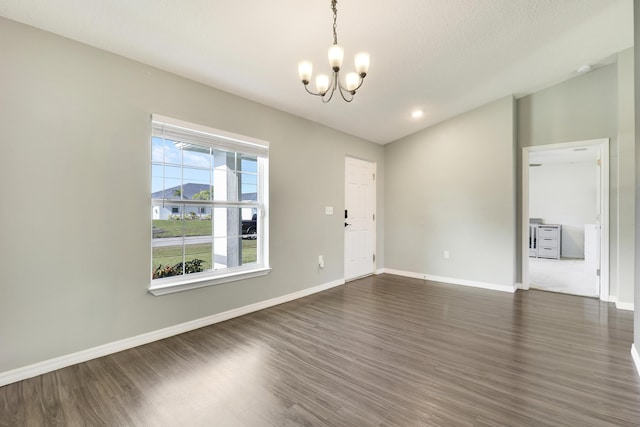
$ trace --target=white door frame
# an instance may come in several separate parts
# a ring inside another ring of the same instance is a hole
[[[522,289],[528,290],[530,286],[529,279],[529,249],[528,245],[529,237],[529,153],[534,152],[565,148],[577,148],[589,146],[599,146],[601,163],[600,172],[600,220],[601,234],[599,259],[600,257],[600,300],[609,302],[609,182],[609,138],[598,139],[525,147],[522,150],[522,226],[521,234],[522,238]]]
[[[347,155],[345,158],[345,175],[344,177],[345,181],[343,185],[345,189],[345,210],[346,208],[346,166],[349,159],[369,163],[372,167],[374,176],[371,194],[371,206],[374,217],[371,243],[372,247],[371,249],[374,256],[372,267],[372,271],[366,275],[376,274],[378,261],[376,252],[377,244],[377,202],[376,198],[377,194],[377,162]],[[343,237],[343,249],[344,259],[343,264],[345,280],[348,281],[357,279],[364,276],[353,277],[349,278],[346,277],[346,264],[347,260],[346,245],[345,239]]]

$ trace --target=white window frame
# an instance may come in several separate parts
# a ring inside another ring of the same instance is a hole
[[[257,237],[257,263],[255,264],[181,275],[151,280],[148,291],[156,296],[266,275],[270,272],[269,261],[269,238],[268,179],[269,175],[268,166],[268,158],[269,142],[228,132],[155,114],[151,118],[152,131],[150,140],[156,136],[162,136],[168,139],[179,138],[180,142],[186,139],[200,145],[210,146],[214,149],[258,156],[258,175],[257,202],[229,202],[212,200],[207,202],[189,200],[186,204],[207,206],[211,208],[228,206],[251,207],[258,207],[261,214],[257,217],[259,233]]]

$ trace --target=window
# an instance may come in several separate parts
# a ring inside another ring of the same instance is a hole
[[[150,292],[157,295],[261,275],[268,274],[268,146],[266,142],[160,116],[152,115],[152,186],[151,190],[152,216],[152,259]]]

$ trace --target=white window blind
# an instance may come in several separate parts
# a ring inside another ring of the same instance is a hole
[[[231,133],[159,115],[153,113],[152,118],[152,135],[156,136],[179,141],[186,143],[203,144],[222,150],[234,152],[240,152],[261,157],[268,157],[269,143],[265,141],[254,138],[238,135]]]

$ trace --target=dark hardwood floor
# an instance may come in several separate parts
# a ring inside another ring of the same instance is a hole
[[[633,313],[616,310],[613,305],[593,299],[535,291],[511,294],[384,275],[360,280],[306,298],[0,388],[0,426],[303,426],[640,426],[640,381],[631,358]]]

